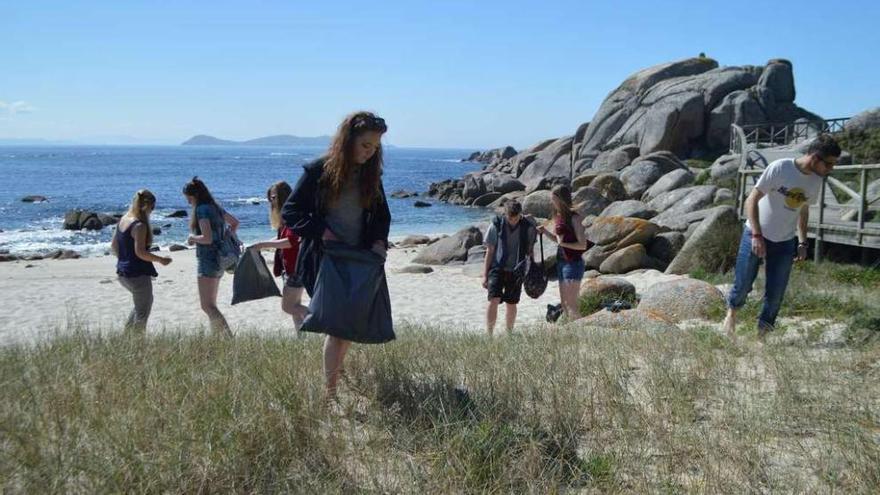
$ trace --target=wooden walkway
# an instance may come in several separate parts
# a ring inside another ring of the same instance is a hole
[[[821,259],[825,242],[867,248],[880,249],[880,187],[874,186],[873,191],[868,189],[871,171],[880,171],[880,164],[856,164],[836,166],[831,176],[822,182],[819,204],[811,206],[808,227],[808,236],[815,241],[814,257],[817,262]],[[806,141],[815,134],[815,128],[803,123],[786,124],[770,124],[741,127],[734,124],[731,128],[731,152],[741,155],[737,184],[737,209],[741,218],[745,219],[744,202],[758,178],[768,164],[780,158],[796,158],[802,154],[797,148],[798,144]],[[830,132],[841,131],[847,119],[834,119],[825,122],[825,131]],[[840,178],[857,183],[855,190]]]

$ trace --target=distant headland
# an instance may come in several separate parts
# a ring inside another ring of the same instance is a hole
[[[183,145],[237,145],[260,146],[328,146],[331,140],[331,136],[303,137],[288,135],[279,135],[263,137],[244,141],[235,141],[222,139],[207,135],[197,135],[181,143]]]

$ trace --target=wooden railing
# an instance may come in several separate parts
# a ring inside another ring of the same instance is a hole
[[[838,118],[819,121],[806,121],[786,123],[770,123],[739,126],[735,124],[731,126],[730,144],[729,149],[731,153],[736,153],[746,145],[751,145],[755,148],[793,144],[805,141],[818,133],[834,133],[843,131],[848,118]],[[733,128],[739,129],[739,135]]]

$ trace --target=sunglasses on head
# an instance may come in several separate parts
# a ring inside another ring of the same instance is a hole
[[[374,131],[383,132],[383,133],[387,131],[387,127],[384,119],[379,117],[367,116],[365,117],[360,117],[355,120],[352,126],[353,129],[364,129]]]

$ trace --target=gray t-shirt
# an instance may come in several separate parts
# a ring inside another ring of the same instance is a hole
[[[357,173],[353,173],[343,186],[339,197],[335,203],[327,208],[325,220],[329,228],[341,241],[353,246],[360,246],[363,227],[363,209],[361,205],[361,196],[359,180],[361,176]]]
[[[508,255],[502,268],[506,271],[512,271],[521,259],[518,260],[520,240],[520,229],[524,228],[528,229],[527,235],[528,245],[530,246],[534,243],[536,236],[536,232],[529,220],[525,218],[520,220],[515,228],[511,228],[506,221],[502,222],[506,231],[506,241],[504,251]],[[484,245],[497,247],[499,238],[499,234],[495,228],[494,223],[490,223],[485,236]],[[496,262],[500,261],[502,254],[501,250],[496,249]]]

